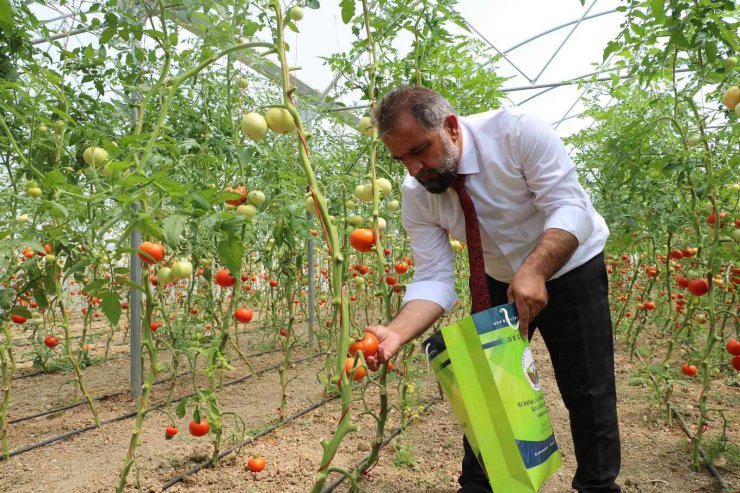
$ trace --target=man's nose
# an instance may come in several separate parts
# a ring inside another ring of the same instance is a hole
[[[416,176],[422,169],[423,165],[420,161],[413,159],[405,159],[404,163],[409,173],[412,177]]]

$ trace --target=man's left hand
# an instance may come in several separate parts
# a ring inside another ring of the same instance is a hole
[[[519,318],[519,327],[522,338],[528,338],[529,324],[540,312],[547,305],[548,297],[545,283],[546,279],[540,274],[523,266],[516,274],[511,282],[507,291],[508,303],[515,303]]]

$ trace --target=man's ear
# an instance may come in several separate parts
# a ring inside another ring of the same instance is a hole
[[[445,122],[445,128],[452,139],[454,143],[458,143],[460,138],[461,132],[460,123],[458,118],[456,114],[451,113],[446,117]]]

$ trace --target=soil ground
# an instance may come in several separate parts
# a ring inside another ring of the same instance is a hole
[[[688,441],[678,426],[667,427],[649,388],[634,378],[639,365],[628,360],[622,347],[618,347],[616,368],[623,461],[620,481],[626,493],[671,492],[719,492],[716,481],[705,468],[695,472],[691,467]],[[321,462],[320,439],[332,435],[340,415],[339,400],[334,400],[243,447],[238,454],[227,455],[215,469],[204,469],[168,490],[174,492],[308,492]],[[0,462],[0,492],[109,492],[115,488],[133,427],[133,419],[125,419]],[[363,492],[456,492],[462,449],[462,432],[447,401],[436,402],[381,452],[380,460],[360,486]],[[163,429],[172,419],[164,412],[152,412],[147,417],[138,454],[138,470],[132,470],[126,491],[138,491],[135,482],[138,476],[141,491],[159,492],[165,482],[211,456],[213,437],[193,438],[187,432],[187,420],[174,418],[181,431],[172,441],[165,441]],[[240,415],[249,437],[276,420],[280,396],[278,371],[273,370],[220,390],[218,396],[222,411]],[[545,493],[568,492],[575,466],[567,414],[559,396],[545,346],[536,335],[532,345],[550,414],[563,457],[563,468],[542,488]],[[14,385],[10,419],[76,400],[68,372],[18,380]],[[9,426],[10,450],[92,423],[91,412],[83,406]],[[294,364],[288,371],[287,414],[294,413],[323,398],[325,392],[316,375],[324,370],[324,356]],[[93,396],[125,389],[128,369],[126,358],[88,367],[84,372]],[[375,430],[372,418],[367,415],[357,419],[358,431],[347,438],[331,464],[345,468],[366,455]],[[727,410],[730,440],[740,444],[740,416],[736,410],[740,399],[738,389],[718,380],[713,400]],[[418,350],[414,363],[415,390],[413,394],[417,408],[439,397],[435,381]],[[99,402],[100,419],[107,419],[134,410],[135,402],[124,396]],[[387,427],[392,430],[401,423],[397,388],[401,377],[395,370],[389,377],[389,396],[393,407]],[[740,467],[719,460],[718,470],[733,487],[740,488]],[[260,454],[267,458],[267,468],[261,474],[249,473],[244,466],[249,454]],[[282,358],[280,351],[249,359],[255,371],[277,364]],[[675,401],[694,401],[700,389],[696,381],[677,388]],[[174,394],[179,395],[193,390],[192,375],[179,379]],[[234,361],[234,369],[224,374],[224,381],[250,373],[240,361]],[[235,436],[238,430],[232,414],[224,418],[226,438]],[[367,389],[364,403],[375,409],[379,396],[374,387]],[[249,352],[259,334],[241,336],[242,348]],[[156,387],[152,401],[159,402],[166,394],[166,385]],[[683,410],[690,425],[695,417],[695,410],[684,406]],[[206,378],[197,371],[194,385],[202,389]],[[296,360],[310,355],[304,347],[293,352]],[[710,439],[721,424],[713,420],[707,433]],[[354,417],[362,407],[362,401],[353,402]],[[162,409],[174,417],[174,405]],[[346,480],[336,491],[349,491]]]

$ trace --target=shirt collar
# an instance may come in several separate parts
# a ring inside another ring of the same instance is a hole
[[[478,160],[473,135],[469,128],[465,125],[459,117],[458,122],[460,123],[463,146],[463,150],[457,172],[461,175],[478,173],[479,169]]]

